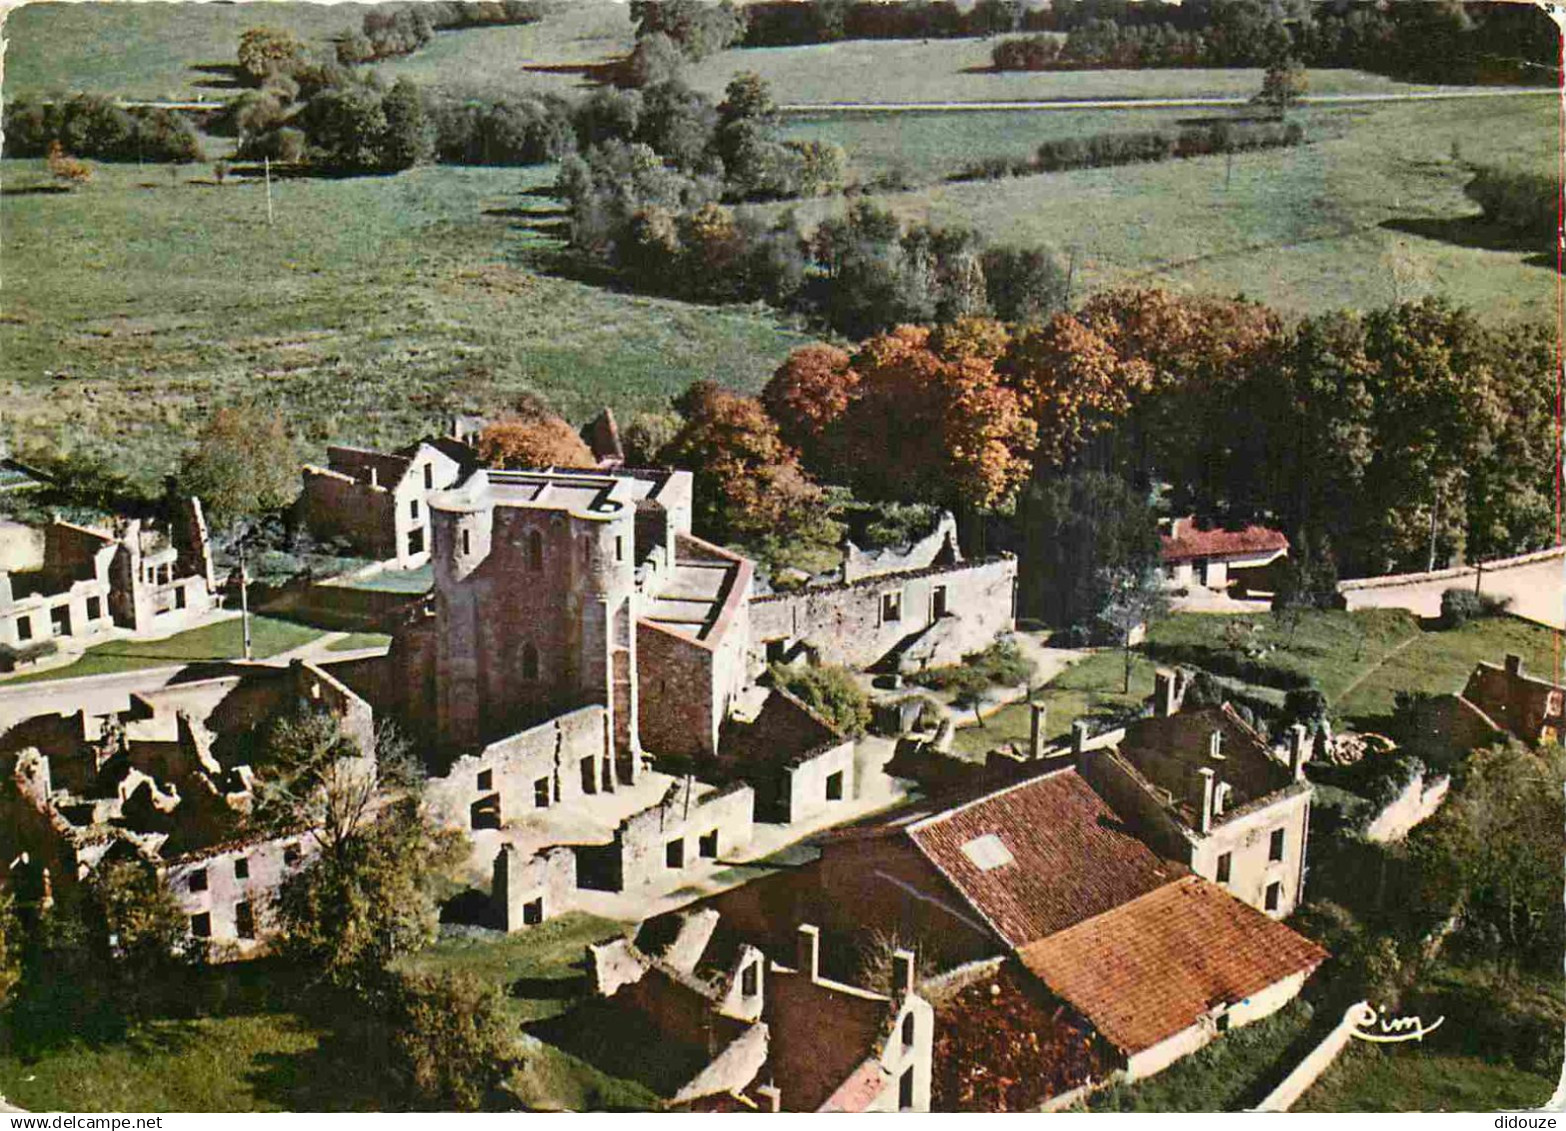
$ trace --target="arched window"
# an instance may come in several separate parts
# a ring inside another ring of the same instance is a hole
[[[523,646],[521,657],[522,661],[522,678],[529,680],[536,680],[539,676],[539,655],[537,650],[530,642]]]
[[[533,571],[543,571],[543,539],[541,533],[535,530],[530,532],[528,536],[528,568]]]
[[[916,1020],[913,1012],[909,1011],[903,1017],[901,1029],[902,1044],[910,1047],[915,1044],[916,1032]]]

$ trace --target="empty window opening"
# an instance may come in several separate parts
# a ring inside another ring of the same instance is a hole
[[[537,649],[530,643],[526,643],[522,650],[522,677],[527,680],[536,680],[539,676],[539,655]]]
[[[889,592],[882,595],[881,602],[881,617],[882,623],[892,623],[901,621],[901,606],[902,600],[900,592]]]
[[[786,639],[770,640],[766,642],[766,658],[769,664],[784,661],[787,653],[787,643]]]
[[[527,544],[528,568],[533,571],[543,571],[544,556],[543,539],[541,533],[535,530],[528,534]]]
[[[471,552],[470,530],[465,529],[461,531],[461,551],[465,556]]]
[[[285,866],[291,866],[298,863],[301,858],[301,850],[297,844],[290,844],[283,847],[283,859]]]
[[[208,880],[206,868],[201,868],[192,871],[189,875],[188,882],[188,890],[192,892],[202,892],[208,890]]]
[[[242,939],[253,939],[256,933],[254,912],[252,904],[247,901],[236,903],[235,909],[236,935]]]
[[[235,878],[241,880],[248,879],[250,874],[248,857],[239,857],[234,860],[234,872]]]
[[[474,802],[470,808],[470,825],[474,830],[489,829],[499,829],[501,825],[501,800],[499,794],[490,794]]]
[[[427,464],[423,468],[424,485],[426,490],[434,489],[433,465]]]
[[[535,808],[547,808],[550,803],[550,780],[547,776],[536,780],[534,787],[534,794]]]
[[[423,553],[425,544],[424,540],[425,534],[423,528],[417,528],[410,531],[408,535],[408,554],[413,555]]]
[[[667,867],[671,869],[679,869],[684,867],[684,839],[675,839],[666,844],[665,858]]]
[[[198,938],[211,938],[211,917],[209,913],[202,912],[191,916],[190,922],[192,935]]]
[[[759,992],[760,972],[760,965],[756,962],[750,962],[744,968],[741,975],[741,992],[744,997],[753,997]]]
[[[962,853],[980,870],[987,871],[1012,863],[1015,859],[997,835],[988,834],[965,843],[961,848]]]
[[[1225,852],[1218,857],[1216,869],[1216,882],[1221,884],[1230,882],[1232,861],[1232,853]]]
[[[1275,911],[1279,909],[1281,898],[1281,883],[1273,882],[1268,885],[1265,894],[1265,910],[1270,911]]]
[[[176,610],[187,608],[187,594],[186,587],[182,585],[174,590],[174,606]]]
[[[912,1047],[916,1039],[916,1016],[910,1011],[904,1015],[901,1024],[901,1036],[904,1047]]]
[[[487,769],[477,773],[476,788],[481,792],[487,792],[493,789],[493,770]]]
[[[911,1066],[903,1072],[899,1078],[898,1095],[899,1109],[905,1111],[911,1110],[914,1105],[914,1070]]]
[[[54,636],[69,635],[71,631],[70,611],[68,606],[58,606],[50,609],[51,629]]]
[[[839,801],[843,799],[844,793],[844,771],[837,771],[828,775],[825,785],[825,797],[827,801]]]
[[[948,591],[946,585],[939,585],[934,587],[932,599],[932,619],[937,620],[948,615]]]
[[[419,520],[420,512],[420,501],[416,498],[410,501],[410,518],[415,521]]]
[[[86,604],[86,611],[87,619],[92,620],[97,620],[102,618],[102,600],[98,597],[88,597]]]
[[[541,924],[544,919],[544,911],[543,898],[539,897],[524,904],[523,909],[523,924],[529,926]]]
[[[19,641],[27,641],[32,639],[33,635],[33,631],[30,617],[23,616],[18,618],[16,623],[17,627],[17,636]]]
[[[624,561],[624,540],[623,536],[617,536],[615,543],[615,555],[617,563]]]
[[[718,829],[713,829],[699,838],[699,855],[703,858],[716,859],[719,851],[718,844]]]
[[[1280,861],[1284,859],[1285,833],[1284,829],[1276,829],[1271,834],[1269,848],[1269,861]]]
[[[580,764],[581,786],[583,794],[593,795],[597,792],[595,760],[591,755],[581,759]]]
[[[1230,1027],[1230,1013],[1226,1010],[1219,1014],[1215,1020],[1215,1027],[1217,1032],[1224,1033],[1228,1031]]]

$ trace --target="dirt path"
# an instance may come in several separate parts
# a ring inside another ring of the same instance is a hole
[[[1423,632],[1417,631],[1385,654],[1377,663],[1363,672],[1346,688],[1335,698],[1334,704],[1346,701],[1352,694],[1360,686],[1372,675],[1383,667],[1386,663],[1406,649],[1423,636]]]
[[[779,105],[778,111],[787,114],[840,113],[932,113],[982,111],[1063,111],[1169,109],[1248,106],[1252,100],[1246,96],[1218,96],[1171,98],[930,102],[897,102],[877,103],[859,102],[791,103]],[[1319,106],[1432,101],[1541,95],[1558,96],[1555,87],[1500,87],[1404,93],[1388,92],[1307,96],[1301,99],[1301,105]]]

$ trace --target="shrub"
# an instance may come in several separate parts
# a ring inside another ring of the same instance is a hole
[[[939,690],[954,690],[962,697],[970,699],[991,686],[1016,686],[1029,682],[1037,672],[1037,664],[1024,654],[1014,641],[998,641],[983,651],[966,656],[962,664],[931,668],[913,677],[919,684]]]
[[[845,735],[856,736],[863,733],[871,721],[872,708],[868,697],[848,669],[836,666],[808,667],[793,667],[774,665],[770,674],[777,685],[794,695]]]
[[[1452,588],[1444,591],[1441,598],[1440,619],[1443,628],[1451,629],[1459,627],[1474,619],[1485,615],[1480,596],[1471,590]]]
[[[435,974],[392,975],[382,993],[384,1009],[389,1023],[394,1064],[418,1097],[439,1109],[469,1111],[480,1109],[518,1062],[517,1048],[500,994],[495,987],[466,972]]]
[[[57,650],[57,644],[52,640],[40,640],[16,646],[0,643],[0,671],[8,672],[13,671],[20,665],[30,663],[54,654]]]

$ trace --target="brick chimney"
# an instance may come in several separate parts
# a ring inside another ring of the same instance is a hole
[[[1215,771],[1209,767],[1203,767],[1199,770],[1201,795],[1199,830],[1204,836],[1211,831],[1213,815],[1213,806],[1215,787]]]
[[[1035,760],[1042,759],[1044,749],[1047,720],[1047,705],[1030,701],[1031,718],[1030,741],[1030,757]]]
[[[1307,730],[1304,724],[1296,723],[1290,729],[1289,752],[1289,765],[1293,781],[1303,781],[1305,776],[1305,764],[1308,759]]]
[[[798,972],[807,974],[813,983],[818,982],[820,977],[819,965],[820,937],[819,929],[815,925],[803,924],[798,927],[796,942],[796,968]]]
[[[1507,654],[1505,658],[1505,671],[1510,676],[1520,676],[1522,669],[1522,657],[1518,654]]]
[[[374,488],[379,486],[378,477],[378,470],[373,464],[369,468],[369,485]]]
[[[1155,685],[1153,711],[1155,717],[1166,718],[1175,714],[1178,709],[1178,685],[1176,673],[1168,669],[1157,669],[1155,673]]]
[[[900,1002],[913,993],[915,976],[915,955],[911,950],[899,949],[893,953],[891,962],[892,966],[892,990],[891,995],[894,1001]]]

